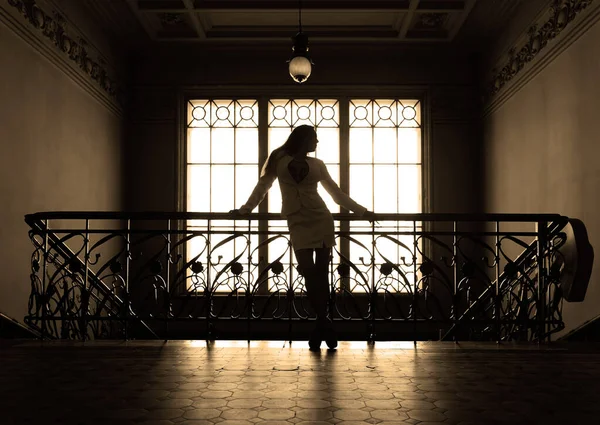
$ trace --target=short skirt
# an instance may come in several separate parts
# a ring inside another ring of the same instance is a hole
[[[335,244],[334,221],[329,210],[325,209],[312,210],[312,209],[301,208],[301,209],[287,216],[287,220],[293,249],[295,250],[327,247],[332,248]]]

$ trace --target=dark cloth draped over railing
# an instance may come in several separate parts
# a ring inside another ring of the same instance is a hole
[[[109,338],[180,338],[193,339],[236,338],[305,339],[314,314],[306,296],[302,273],[297,269],[287,230],[279,214],[254,214],[236,217],[223,213],[137,212],[46,212],[26,215],[34,248],[31,259],[31,292],[26,323],[39,331],[44,338],[92,339]],[[373,341],[377,339],[406,340],[438,339],[508,341],[549,341],[553,333],[563,329],[559,261],[569,218],[553,214],[378,214],[376,223],[370,223],[350,214],[335,214],[336,236],[329,276],[330,289],[329,312],[342,338]]]

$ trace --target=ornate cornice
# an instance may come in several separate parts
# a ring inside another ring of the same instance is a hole
[[[124,99],[123,93],[115,80],[109,77],[109,72],[106,64],[102,59],[94,60],[92,54],[85,39],[80,36],[76,38],[69,34],[65,18],[55,10],[51,15],[43,10],[34,0],[8,0],[8,4],[17,9],[30,25],[36,29],[60,51],[64,53],[68,59],[74,63],[90,78],[113,100],[122,106]]]
[[[495,95],[510,81],[547,46],[549,42],[555,38],[585,9],[594,1],[592,0],[554,0],[549,12],[549,17],[546,22],[541,25],[532,25],[527,32],[527,38],[523,45],[518,50],[518,46],[514,46],[509,50],[508,57],[503,67],[498,72],[497,68],[492,70],[493,76],[485,88],[484,93],[485,97],[488,101]]]

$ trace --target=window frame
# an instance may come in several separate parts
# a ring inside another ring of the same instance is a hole
[[[312,87],[303,85],[286,87],[266,86],[236,86],[226,87],[204,86],[186,86],[179,89],[177,94],[176,159],[175,169],[176,173],[175,207],[177,212],[187,212],[187,129],[186,122],[188,101],[196,99],[225,100],[246,99],[255,99],[258,104],[258,130],[259,144],[258,161],[261,165],[268,157],[268,143],[260,143],[260,140],[268,140],[268,120],[263,118],[268,116],[268,104],[270,99],[338,99],[340,107],[340,144],[348,145],[350,132],[349,111],[350,99],[419,99],[421,110],[421,159],[422,213],[431,213],[433,204],[432,193],[432,179],[431,118],[430,89],[426,86],[324,86]],[[340,149],[340,188],[349,194],[349,166],[345,167],[341,164],[349,164],[349,149]],[[268,193],[257,211],[263,213],[268,211]],[[177,229],[183,231],[186,227],[185,219],[176,223]],[[341,231],[349,231],[349,223],[342,223]],[[422,223],[423,232],[429,230],[429,223]],[[261,223],[258,230],[266,230],[266,223]],[[424,251],[429,254],[428,244],[425,240]],[[357,292],[356,296],[369,295]],[[183,259],[186,252],[179,252]],[[342,243],[349,243],[343,239]],[[346,251],[347,247],[340,247]],[[346,212],[342,207],[341,212]],[[189,292],[184,291],[181,295]]]

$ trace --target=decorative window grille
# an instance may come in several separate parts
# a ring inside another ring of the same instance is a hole
[[[420,102],[415,100],[358,100],[350,100],[349,111],[349,184],[350,196],[365,207],[378,213],[422,213],[422,157],[421,148],[422,144]],[[387,262],[400,265],[409,282],[414,281],[413,256],[419,257],[414,237],[406,235],[392,236],[396,241],[388,238],[357,234],[354,238],[370,250],[376,241],[375,264]],[[350,245],[350,260],[358,264],[369,259],[368,252],[358,244],[354,243]],[[391,226],[386,223],[384,230],[401,232],[421,229],[421,223],[399,222]],[[358,222],[351,222],[350,231],[363,232],[371,229],[369,224]],[[370,289],[357,282],[349,288],[353,292],[364,292]],[[381,271],[376,268],[375,281],[382,279]],[[405,291],[409,289],[396,285],[392,288],[397,291]]]
[[[190,100],[187,105],[186,173],[187,211],[226,212],[244,204],[260,175],[259,151],[270,151],[284,143],[291,130],[298,125],[307,124],[316,127],[319,141],[315,155],[324,161],[331,175],[357,202],[378,213],[422,213],[422,157],[421,106],[419,100],[350,99],[271,99],[261,110],[258,100]],[[247,222],[238,221],[234,226],[231,221],[188,221],[187,230],[210,230],[214,233],[204,239],[195,237],[188,243],[186,257],[205,262],[207,253],[204,245],[208,241],[213,248],[226,239],[232,231],[259,230],[260,224],[254,221],[249,229]],[[395,264],[407,264],[404,271],[409,281],[413,281],[409,264],[418,253],[413,236],[393,236],[400,244],[385,238],[377,238],[376,264],[388,261]],[[229,261],[241,253],[245,243],[237,240],[214,249],[210,262]],[[276,180],[261,211],[279,213],[281,205],[281,194]],[[350,260],[358,264],[370,260],[367,250],[352,242],[347,249]],[[287,241],[281,238],[268,244],[268,262],[278,259],[287,248]],[[385,223],[385,230],[403,232],[421,228],[421,223]],[[373,235],[358,234],[351,237],[371,250],[375,241]],[[263,229],[287,232],[286,221],[265,222]],[[351,222],[348,231],[366,233],[372,229],[367,222]],[[321,195],[332,212],[341,212],[339,207],[320,186]],[[350,284],[349,291],[364,292],[369,289],[359,284]],[[290,266],[290,255],[280,258],[286,270]],[[252,236],[250,242],[254,248],[259,244],[258,236]],[[258,262],[258,250],[253,250],[252,262]],[[339,264],[339,257],[334,249],[333,265]],[[232,288],[221,284],[219,291],[228,292]],[[392,290],[404,292],[408,289],[396,285]],[[266,116],[259,116],[259,110],[266,111]],[[377,267],[375,280],[381,278]],[[264,125],[265,133],[259,130]]]

